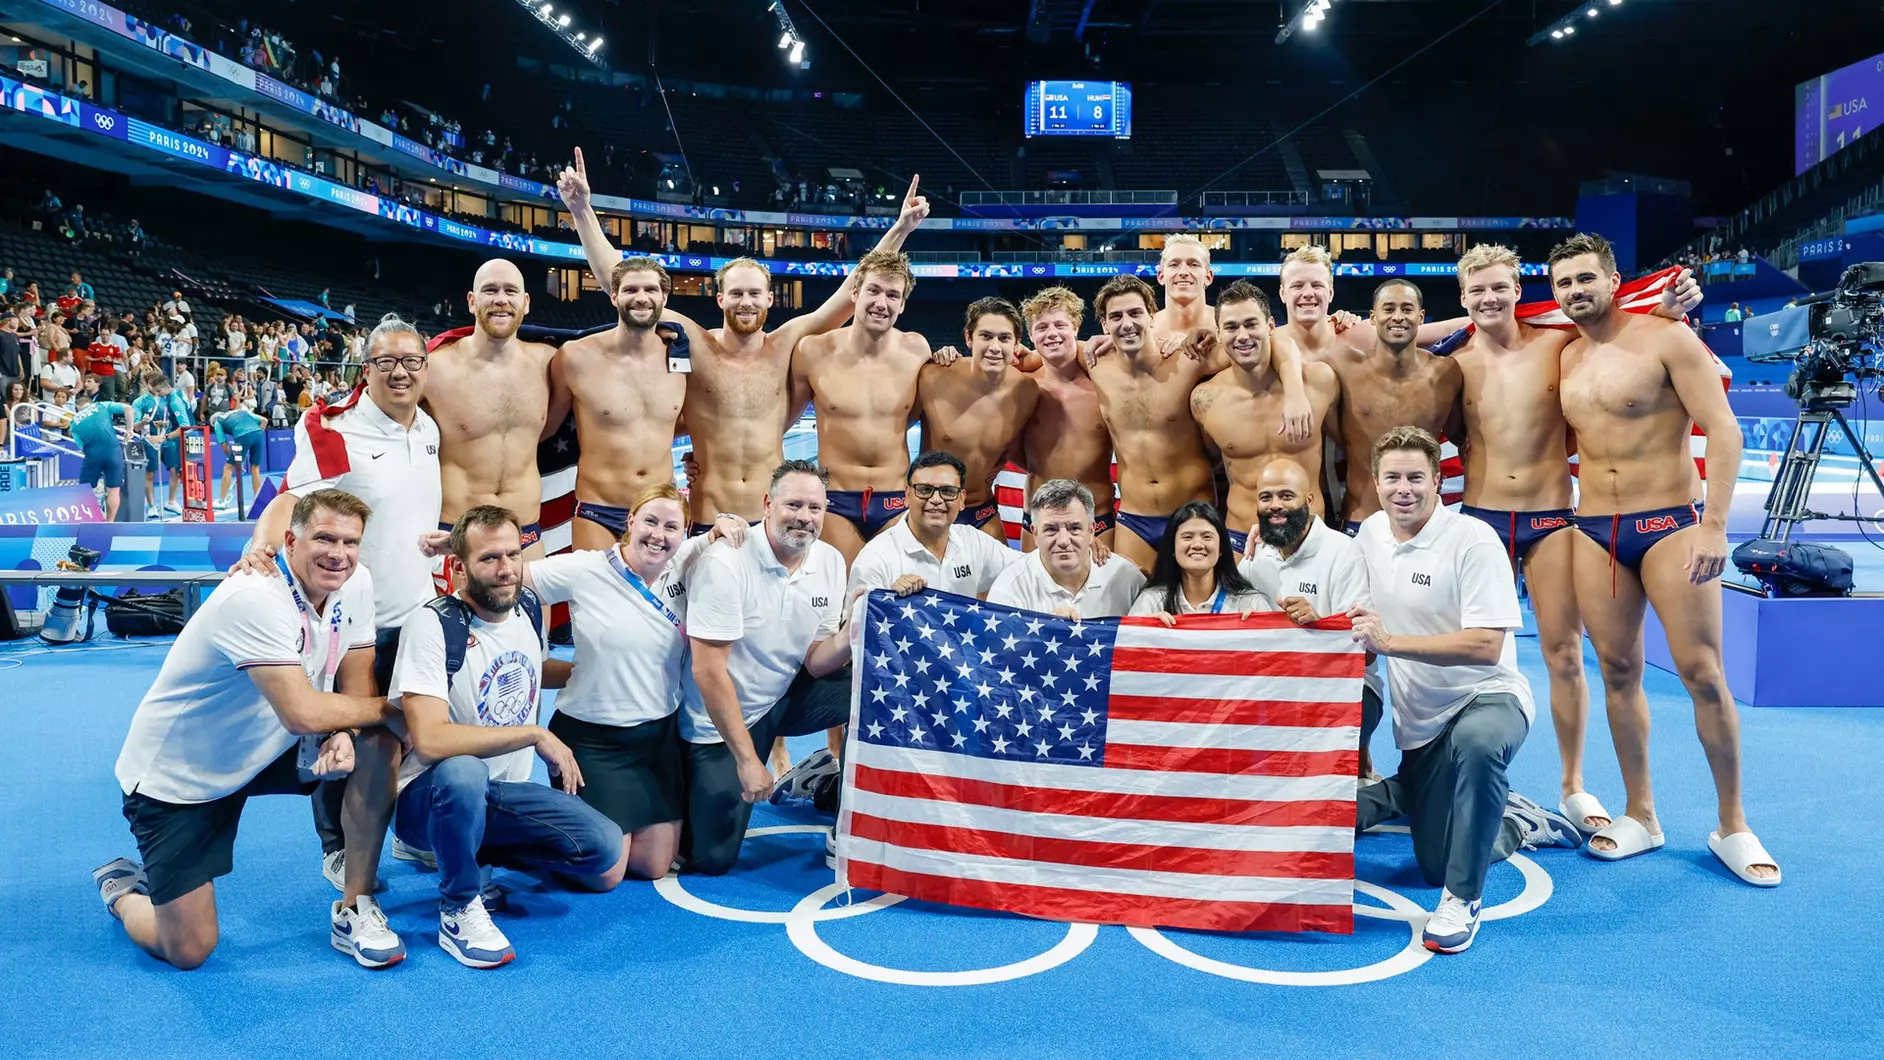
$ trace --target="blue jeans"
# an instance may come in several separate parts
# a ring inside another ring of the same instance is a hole
[[[492,781],[485,760],[464,755],[442,760],[411,781],[397,799],[394,832],[404,843],[430,849],[437,857],[441,903],[446,908],[462,907],[480,894],[480,863],[519,869],[551,870],[585,876],[599,875],[612,868],[622,853],[622,834],[618,825],[576,797],[537,783]]]

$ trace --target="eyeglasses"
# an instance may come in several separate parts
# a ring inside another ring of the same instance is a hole
[[[428,356],[408,356],[399,358],[391,357],[378,357],[367,359],[364,363],[383,373],[390,373],[396,367],[403,367],[406,371],[414,373],[424,370],[428,362]]]
[[[963,487],[946,485],[918,484],[912,484],[909,489],[917,498],[925,500],[938,495],[946,501],[953,501],[964,493]]]

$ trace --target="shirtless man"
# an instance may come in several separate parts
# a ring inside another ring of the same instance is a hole
[[[1513,563],[1523,571],[1550,681],[1552,713],[1562,768],[1560,809],[1587,834],[1609,825],[1611,818],[1598,799],[1584,790],[1582,770],[1588,706],[1580,624],[1571,574],[1572,535],[1556,533],[1570,526],[1571,480],[1568,439],[1559,394],[1561,352],[1575,335],[1574,330],[1531,326],[1519,319],[1520,258],[1507,247],[1483,243],[1468,250],[1457,266],[1463,305],[1473,325],[1474,335],[1452,355],[1463,373],[1462,408],[1468,443],[1463,452],[1465,475],[1463,512],[1489,523],[1505,543]],[[1654,312],[1677,320],[1701,301],[1700,286],[1685,274],[1669,285]]]
[[[1189,341],[1196,351],[1209,353],[1218,334],[1218,321],[1213,315],[1204,295],[1214,279],[1208,248],[1196,236],[1177,234],[1166,237],[1156,276],[1164,293],[1165,305],[1153,317],[1153,330],[1162,353],[1170,354]],[[1283,398],[1282,420],[1277,431],[1300,443],[1312,435],[1310,401],[1305,395],[1302,361],[1292,345],[1271,351]],[[1220,371],[1227,367],[1227,360],[1219,353],[1213,370]]]
[[[757,261],[741,257],[721,267],[716,275],[716,295],[723,314],[721,326],[708,330],[669,309],[662,318],[685,329],[690,350],[684,410],[699,474],[689,476],[693,511],[706,514],[695,532],[709,530],[712,513],[729,512],[754,522],[760,520],[772,470],[783,461],[783,435],[803,404],[788,405],[788,378],[792,349],[805,337],[830,331],[843,323],[853,310],[856,274],[814,311],[798,316],[768,333],[765,328],[773,299],[770,272]],[[574,168],[565,170],[557,183],[598,283],[607,283],[621,255],[609,242],[590,203],[585,161],[577,149]],[[878,249],[896,251],[929,213],[929,203],[919,192],[919,178],[913,178],[899,216],[877,244]]]
[[[1272,356],[1274,323],[1267,297],[1254,285],[1240,279],[1225,290],[1218,303],[1219,345],[1225,349],[1232,365],[1194,388],[1190,406],[1208,448],[1221,454],[1229,484],[1225,508],[1231,546],[1239,555],[1245,551],[1247,534],[1235,527],[1257,528],[1263,512],[1258,496],[1263,470],[1277,456],[1299,465],[1309,483],[1318,482],[1322,467],[1322,430],[1340,400],[1340,385],[1332,368],[1318,361],[1302,367],[1312,413],[1311,431],[1305,439],[1291,440],[1278,431],[1283,419],[1283,387]],[[1325,516],[1321,489],[1306,493],[1314,518]]]
[[[1710,352],[1692,332],[1674,321],[1622,312],[1614,303],[1619,281],[1612,249],[1600,236],[1578,234],[1555,247],[1549,257],[1553,294],[1579,332],[1562,354],[1562,407],[1580,443],[1580,490],[1572,562],[1577,602],[1601,665],[1609,720],[1627,795],[1625,813],[1590,839],[1590,853],[1614,861],[1663,846],[1664,839],[1654,811],[1647,755],[1650,716],[1642,687],[1644,603],[1653,604],[1666,632],[1669,651],[1694,705],[1697,730],[1717,788],[1719,830],[1709,836],[1708,847],[1739,879],[1760,887],[1780,884],[1780,867],[1747,826],[1742,805],[1737,711],[1722,671],[1720,575],[1727,560],[1726,524],[1741,457],[1742,437]],[[1707,488],[1705,506],[1692,504],[1691,426],[1706,432]]]
[[[838,549],[849,564],[867,541],[902,514],[904,479],[909,459],[906,432],[916,405],[919,373],[931,358],[930,346],[921,335],[895,328],[915,282],[906,256],[896,251],[874,250],[861,259],[855,271],[855,319],[849,326],[801,340],[791,360],[791,409],[799,409],[809,399],[815,408],[819,460],[829,471],[828,507],[821,538]]]
[[[1219,369],[1192,355],[1165,357],[1154,340],[1152,322],[1157,297],[1149,285],[1135,275],[1120,275],[1108,281],[1093,298],[1094,311],[1115,355],[1100,357],[1090,370],[1103,420],[1111,436],[1118,471],[1119,501],[1113,551],[1148,571],[1170,514],[1188,501],[1215,501],[1214,467],[1190,408],[1190,393],[1205,376]]]
[[[572,526],[572,546],[579,550],[601,550],[613,546],[625,532],[633,499],[649,484],[673,481],[672,447],[687,390],[687,375],[670,371],[667,345],[657,333],[671,288],[670,276],[655,258],[637,256],[621,260],[612,267],[609,289],[619,317],[616,328],[566,343],[555,353],[550,366],[551,391],[547,424],[560,425],[573,406],[580,446],[575,487],[577,505]]]
[[[976,527],[1005,545],[1006,538],[993,490],[994,477],[1008,460],[1023,427],[1033,415],[1041,391],[1037,383],[1013,363],[1023,322],[1019,311],[1007,300],[991,296],[970,304],[965,316],[964,333],[971,355],[947,366],[933,363],[921,367],[919,378],[919,408],[922,431],[921,449],[947,451],[966,465],[964,504],[955,522]]]
[[[1367,457],[1378,438],[1396,426],[1415,425],[1438,437],[1443,432],[1457,441],[1462,433],[1457,408],[1462,382],[1459,366],[1450,358],[1435,356],[1414,344],[1425,318],[1422,292],[1408,280],[1386,280],[1375,289],[1370,328],[1350,328],[1341,339],[1363,330],[1375,336],[1369,343],[1342,341],[1325,347],[1320,360],[1335,371],[1340,383],[1339,415],[1329,420],[1330,433],[1349,455],[1342,508],[1346,531],[1352,536],[1366,517],[1381,509]]]
[[[1550,705],[1562,766],[1562,810],[1586,835],[1611,823],[1606,809],[1583,789],[1582,762],[1588,707],[1581,632],[1571,573],[1572,534],[1556,532],[1570,527],[1572,489],[1567,434],[1559,398],[1560,354],[1575,333],[1521,324],[1515,314],[1521,297],[1520,258],[1508,248],[1483,243],[1468,250],[1457,265],[1462,303],[1474,326],[1474,335],[1451,356],[1462,372],[1462,410],[1466,430],[1464,502],[1460,511],[1489,523],[1504,542],[1514,567],[1523,569],[1550,683]]]
[[[1038,400],[1021,433],[1018,463],[1028,472],[1026,495],[1030,497],[1043,482],[1062,478],[1077,481],[1091,491],[1095,499],[1094,519],[1096,539],[1109,547],[1113,544],[1114,492],[1111,470],[1113,442],[1100,413],[1098,391],[1080,361],[1079,334],[1085,303],[1066,287],[1052,286],[1038,292],[1021,305],[1032,346],[1040,363],[1025,369],[1038,388]],[[1032,550],[1031,530],[1023,530],[1023,550]]]
[[[525,559],[543,558],[540,530],[541,482],[536,460],[536,445],[545,432],[550,394],[549,365],[557,350],[550,345],[520,341],[516,334],[531,306],[520,270],[506,259],[491,259],[478,268],[467,301],[476,325],[468,336],[431,350],[424,404],[439,428],[442,495],[440,530],[449,531],[463,512],[478,505],[498,505],[516,513],[522,522]]]

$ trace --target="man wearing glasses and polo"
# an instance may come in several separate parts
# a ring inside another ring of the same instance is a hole
[[[904,597],[927,588],[970,597],[982,597],[1003,570],[1023,557],[977,527],[955,522],[964,505],[964,463],[950,453],[930,450],[916,457],[906,474],[906,516],[866,545],[851,566],[847,603],[871,589],[891,589]]]
[[[304,414],[295,429],[295,451],[280,494],[267,506],[257,523],[248,552],[237,568],[268,574],[278,573],[274,559],[298,497],[320,489],[341,489],[363,500],[375,513],[360,545],[360,564],[372,573],[377,627],[374,674],[379,694],[387,693],[401,629],[409,615],[436,595],[431,576],[432,561],[418,551],[421,535],[436,530],[441,510],[439,431],[433,419],[419,407],[428,370],[424,340],[412,325],[389,313],[369,335],[362,384],[343,396],[333,395]],[[340,799],[345,784],[325,782],[313,798],[315,822],[323,844],[323,874],[344,893],[344,855],[340,821]],[[395,848],[395,854],[410,858],[424,855]]]

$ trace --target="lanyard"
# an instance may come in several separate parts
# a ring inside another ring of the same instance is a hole
[[[1227,594],[1227,587],[1221,585],[1216,593],[1211,606],[1210,613],[1215,614],[1221,613]]]
[[[611,566],[643,599],[677,629],[682,628],[682,620],[661,602],[638,574],[628,567],[621,556],[618,548],[610,548],[606,553]]]
[[[330,609],[330,636],[325,667],[322,672],[325,686],[317,691],[331,691],[340,664],[341,654],[341,626],[343,620],[341,602],[337,597],[328,601]],[[311,647],[313,636],[313,610],[308,606],[295,583],[294,578],[283,555],[279,554],[275,557],[278,567],[287,583],[298,612],[307,646]]]

